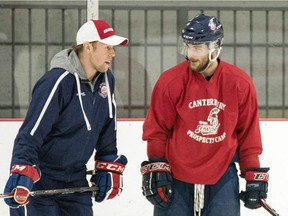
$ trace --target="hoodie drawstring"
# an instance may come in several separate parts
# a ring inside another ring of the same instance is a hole
[[[105,81],[107,89],[108,98],[109,114],[109,118],[113,118],[112,108],[112,104],[111,95],[110,87],[108,79],[107,73],[105,73]]]
[[[117,112],[115,112],[114,121],[115,121],[115,125],[114,129],[117,130]],[[115,108],[116,111],[116,102],[114,94],[112,96],[112,102]]]
[[[195,184],[194,187],[194,216],[201,216],[201,209],[205,208],[204,207],[204,193],[205,185],[201,184]]]
[[[105,74],[105,82],[107,87],[108,99],[109,114],[109,118],[113,118],[112,102],[115,108],[115,111],[116,109],[116,103],[115,98],[113,93],[112,98],[111,97],[111,92],[108,78],[107,71]],[[115,129],[114,127],[115,131],[117,128],[117,124],[116,111],[115,112],[114,120],[115,122]]]
[[[74,73],[75,78],[76,80],[77,88],[78,96],[80,104],[84,118],[88,132],[89,131],[91,130],[91,126],[84,110],[83,105],[81,93],[81,91],[79,77],[77,73]]]

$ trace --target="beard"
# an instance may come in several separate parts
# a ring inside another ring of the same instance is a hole
[[[210,62],[211,63],[207,55],[207,58],[201,59],[202,60],[197,59],[195,60],[199,60],[194,62],[194,60],[193,59],[189,59],[187,56],[186,59],[189,63],[189,66],[191,70],[195,72],[202,73],[206,71],[209,66]]]
[[[195,63],[194,63],[189,59],[188,58],[189,64],[189,66],[191,70],[196,72],[201,73],[205,71],[208,67],[210,63],[209,59],[207,58],[203,59],[205,60],[199,62],[199,63],[199,65],[194,65]],[[196,64],[197,63],[198,63],[197,61]]]

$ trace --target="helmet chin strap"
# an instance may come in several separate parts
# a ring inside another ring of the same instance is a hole
[[[216,61],[219,56],[222,49],[222,47],[221,47],[218,49],[217,50],[215,48],[209,50],[209,61],[211,62],[212,61]],[[212,59],[211,56],[212,56],[212,52],[214,52],[216,50],[217,52],[216,56]]]
[[[208,53],[209,57],[209,62],[205,68],[206,69],[202,69],[204,70],[197,72],[202,74],[203,73],[204,73],[211,64],[213,62],[217,60],[220,54],[222,47],[220,47],[220,48],[216,50],[215,48],[209,49],[209,55]],[[217,51],[217,52],[216,56],[212,59],[212,52],[215,52],[213,51]]]

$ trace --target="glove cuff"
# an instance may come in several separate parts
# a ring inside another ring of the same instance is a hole
[[[269,178],[269,174],[267,173],[269,170],[269,168],[250,168],[252,169],[248,169],[245,173],[245,180],[248,181],[253,181],[268,182]]]
[[[95,166],[94,168],[95,172],[100,171],[107,171],[115,173],[121,174],[123,173],[125,169],[125,165],[121,163],[117,162],[113,162],[98,160],[95,161]]]
[[[18,174],[29,177],[29,178],[33,180],[33,183],[37,182],[40,178],[41,173],[39,168],[35,165],[32,166],[28,165],[20,164],[16,164],[12,166],[10,174]]]
[[[143,164],[142,165],[140,171],[142,175],[148,174],[152,172],[166,172],[171,173],[171,168],[169,164],[165,162],[158,162],[150,163],[146,161],[145,161],[141,163]]]

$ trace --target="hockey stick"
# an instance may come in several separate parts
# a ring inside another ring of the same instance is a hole
[[[279,214],[267,203],[265,199],[261,199],[261,203],[262,207],[268,211],[271,215],[276,216],[280,216],[280,214]]]
[[[41,190],[31,191],[29,194],[29,195],[34,196],[43,196],[50,195],[61,194],[65,194],[78,193],[89,192],[89,191],[97,193],[99,191],[98,187],[94,186],[92,187],[87,187],[69,188],[59,189],[45,190]],[[3,198],[13,198],[14,194],[10,193],[11,194],[0,194],[0,197]]]
[[[261,206],[271,214],[271,215],[275,216],[279,216],[281,215],[277,213],[276,210],[275,210],[268,204],[264,198],[261,198],[260,201]],[[240,201],[241,199],[244,203],[245,197],[245,193],[246,192],[242,191],[241,192],[239,195]]]

